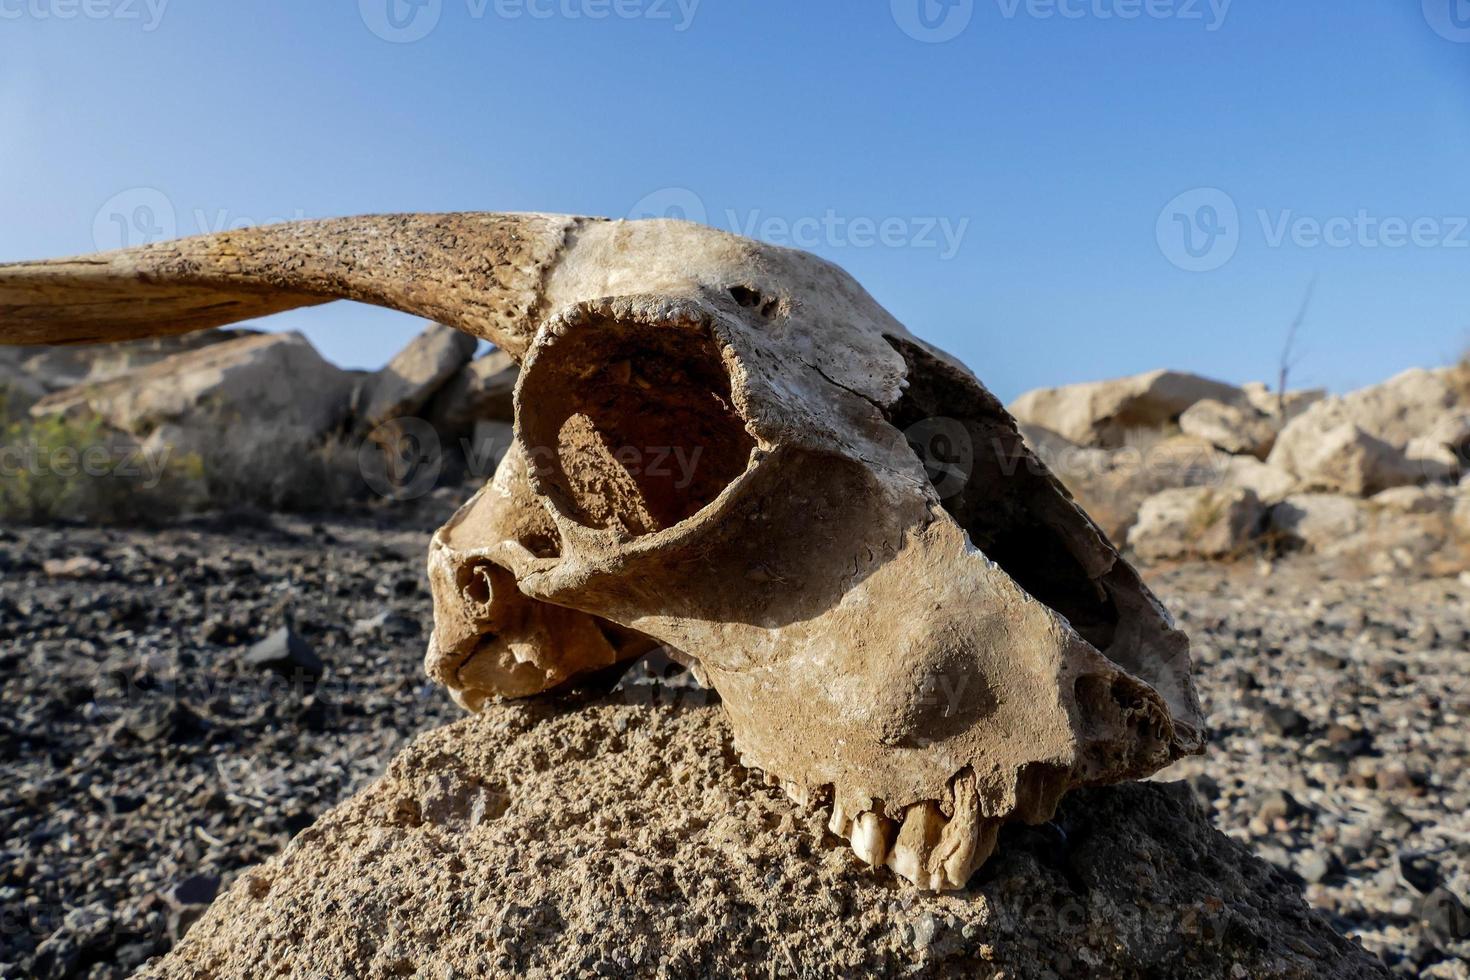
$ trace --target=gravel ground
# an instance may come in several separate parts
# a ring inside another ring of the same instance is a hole
[[[0,976],[126,976],[151,956],[165,951],[239,870],[273,855],[322,811],[376,776],[409,737],[460,715],[421,672],[430,612],[422,566],[426,535],[362,522],[316,526],[247,518],[148,533],[80,528],[0,531],[0,663],[5,711],[0,716],[0,821],[5,836],[0,865]],[[288,624],[295,631],[297,664],[254,665],[246,655],[252,644]],[[303,650],[310,649],[326,666],[318,678]]]
[[[121,977],[171,945],[243,868],[272,856],[322,811],[372,780],[412,735],[458,717],[449,700],[423,680],[420,666],[431,611],[421,569],[427,533],[443,514],[427,513],[388,525],[367,517],[313,524],[275,519],[215,520],[153,532],[70,528],[0,530],[0,654],[6,711],[0,715],[0,910],[0,975]],[[1470,896],[1470,662],[1470,585],[1453,580],[1332,580],[1328,570],[1300,557],[1269,574],[1252,564],[1154,569],[1149,575],[1195,641],[1201,684],[1215,733],[1211,753],[1173,767],[1165,778],[1187,778],[1219,828],[1305,881],[1307,898],[1404,976],[1470,977],[1470,925],[1461,902]],[[249,656],[252,646],[288,625],[295,643]]]
[[[1451,579],[1335,579],[1332,565],[1300,557],[1278,565],[1194,565],[1150,572],[1149,578],[1192,639],[1198,679],[1214,736],[1208,755],[1182,761],[1159,778],[1188,778],[1219,829],[1305,881],[1308,901],[1330,915],[1335,925],[1406,976],[1470,977],[1470,918],[1463,903],[1470,895],[1470,582]]]

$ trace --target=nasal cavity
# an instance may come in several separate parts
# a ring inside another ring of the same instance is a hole
[[[668,528],[698,513],[745,471],[754,443],[734,405],[729,377],[718,346],[705,324],[633,322],[593,318],[554,340],[535,357],[523,381],[518,410],[533,475],[568,516],[589,527],[642,535]]]

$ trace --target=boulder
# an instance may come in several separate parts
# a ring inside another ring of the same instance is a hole
[[[1406,448],[1406,455],[1412,463],[1420,468],[1428,479],[1449,482],[1457,481],[1470,470],[1470,413],[1458,411],[1444,416],[1425,433],[1410,440]]]
[[[462,446],[465,458],[467,475],[474,478],[475,482],[485,482],[491,479],[514,439],[514,426],[509,422],[483,419],[476,422],[468,437],[462,437]]]
[[[1111,539],[1123,542],[1144,500],[1160,491],[1176,487],[1219,484],[1232,459],[1203,441],[1188,437],[1133,439],[1133,445],[1113,450],[1079,446],[1044,428],[1022,424],[1019,429],[1032,450]]]
[[[1295,494],[1271,510],[1270,529],[1280,542],[1341,561],[1349,574],[1444,575],[1465,567],[1454,541],[1453,513],[1456,501],[1452,489],[1433,487],[1399,487],[1365,500],[1343,495],[1321,494]]]
[[[1214,399],[1204,399],[1189,407],[1179,418],[1179,426],[1184,433],[1207,441],[1222,451],[1233,454],[1242,454],[1265,458],[1276,440],[1278,428],[1273,416],[1258,411],[1248,404],[1220,402]]]
[[[450,327],[433,324],[396,355],[384,368],[364,379],[355,397],[355,412],[359,429],[367,432],[390,420],[416,414],[453,377],[473,359],[478,343],[476,338]]]
[[[256,331],[241,329],[215,329],[165,337],[117,343],[55,347],[18,347],[0,348],[0,389],[11,387],[13,392],[10,408],[12,415],[23,412],[46,395],[84,384],[109,381],[143,369],[179,354],[255,335]]]
[[[1470,545],[1470,489],[1462,484],[1457,495],[1451,512],[1452,530],[1462,543]]]
[[[271,505],[327,499],[328,448],[346,417],[353,386],[352,376],[325,361],[304,337],[294,332],[251,335],[176,355],[111,381],[91,382],[51,394],[31,408],[33,417],[99,418],[114,430],[140,442],[143,455],[160,466],[179,467],[191,459],[199,462],[198,493],[214,495],[218,503],[249,502]]]
[[[1367,496],[1388,488],[1420,482],[1426,477],[1423,466],[1409,459],[1403,450],[1371,434],[1348,420],[1320,427],[1335,410],[1329,402],[1316,405],[1282,431],[1268,459],[1269,464],[1291,474],[1304,489]]]
[[[722,707],[686,688],[638,698],[626,687],[601,696],[577,695],[503,703],[414,740],[375,783],[325,814],[270,862],[240,873],[169,955],[148,965],[142,977],[319,976],[735,977],[926,976],[1253,978],[1388,978],[1389,971],[1305,904],[1298,884],[1215,829],[1182,783],[1138,783],[1075,791],[1045,827],[1005,829],[996,854],[964,891],[938,895],[907,887],[862,863],[828,831],[826,805],[800,806],[741,766]]]
[[[1451,368],[1407,370],[1383,383],[1317,402],[1284,428],[1269,461],[1288,470],[1312,488],[1366,495],[1396,485],[1454,478],[1462,467],[1463,452],[1470,440],[1470,388],[1464,366]],[[1345,451],[1350,458],[1334,462],[1332,455]]]
[[[1241,387],[1247,405],[1262,414],[1273,417],[1279,424],[1285,424],[1304,412],[1309,407],[1327,396],[1326,391],[1321,389],[1289,390],[1282,394],[1262,382],[1248,382]]]
[[[11,356],[15,349],[0,348],[0,423],[22,417],[26,414],[33,405],[47,394],[47,389],[34,378],[21,364],[19,357]]]
[[[1370,498],[1369,504],[1381,513],[1409,515],[1448,514],[1453,510],[1456,504],[1457,495],[1449,488],[1434,486],[1403,486],[1383,491]]]
[[[1175,423],[1187,409],[1205,398],[1235,404],[1245,397],[1239,388],[1192,374],[1161,370],[1125,378],[1030,391],[1019,398],[1008,408],[1020,422],[1049,429],[1077,445],[1115,449],[1124,445],[1127,433],[1136,430],[1158,430]]]
[[[1269,527],[1271,532],[1288,542],[1319,551],[1325,551],[1362,531],[1368,524],[1369,513],[1363,501],[1344,495],[1317,493],[1294,494],[1270,510]]]
[[[1231,456],[1227,461],[1223,485],[1251,490],[1264,504],[1271,505],[1279,502],[1298,490],[1298,482],[1291,474],[1251,456]]]
[[[1337,407],[1345,417],[1373,436],[1398,447],[1405,447],[1415,438],[1430,433],[1445,417],[1470,411],[1470,390],[1467,386],[1464,367],[1433,369],[1410,369],[1382,383],[1351,392],[1340,399],[1329,399],[1324,404]]]
[[[519,369],[509,355],[499,350],[493,350],[461,368],[431,400],[423,415],[443,434],[458,434],[471,432],[478,421],[510,423],[514,420],[513,397]]]
[[[1147,499],[1141,506],[1137,522],[1128,532],[1128,545],[1145,560],[1196,558],[1222,558],[1242,554],[1261,530],[1265,509],[1253,491],[1240,488],[1189,487],[1166,490]]]

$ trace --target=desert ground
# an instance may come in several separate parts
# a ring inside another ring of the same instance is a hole
[[[215,899],[334,805],[374,780],[407,742],[461,714],[421,673],[429,610],[422,566],[426,537],[443,513],[432,501],[414,511],[312,521],[255,514],[199,519],[149,531],[78,526],[6,529],[0,536],[0,636],[4,645],[3,905],[6,917],[0,972],[7,976],[122,977],[169,951]],[[1358,942],[1400,976],[1465,977],[1470,958],[1462,896],[1470,890],[1470,682],[1462,663],[1470,635],[1470,582],[1458,578],[1344,577],[1319,558],[1154,565],[1147,577],[1193,639],[1199,680],[1211,722],[1211,749],[1158,776],[1188,788],[1176,805],[1192,809],[1274,866],[1267,890],[1300,891],[1334,931]],[[847,939],[855,968],[919,971],[938,957],[1001,942],[977,908],[1016,871],[1005,864],[935,913],[904,902],[905,889],[885,882],[892,910]],[[720,758],[736,791],[757,794],[759,808],[828,875],[857,880],[872,876],[817,819]],[[717,699],[661,667],[639,669],[647,684],[620,688],[610,703],[628,717],[682,703],[704,709]],[[800,933],[817,928],[809,917],[759,929],[767,943],[783,934],[795,950],[775,961],[775,975],[822,975]],[[645,898],[603,911],[610,935],[636,936],[634,917],[676,912]],[[524,939],[494,941],[489,967],[546,970]],[[284,626],[301,642],[268,662],[252,662],[251,649]],[[779,909],[790,860],[774,870],[762,913]],[[613,972],[627,950],[608,948],[586,965]],[[779,835],[752,831],[751,848],[771,847]]]

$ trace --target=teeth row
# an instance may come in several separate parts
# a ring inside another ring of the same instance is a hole
[[[835,801],[828,827],[833,833],[848,839],[856,856],[874,867],[884,866],[919,887],[937,891],[961,889],[993,851],[1000,822],[980,819],[976,790],[967,779],[954,782],[954,816],[946,818],[935,801],[924,801],[908,806],[900,823],[872,810],[851,816]]]
[[[919,887],[939,891],[963,889],[971,876],[993,853],[1001,821],[980,819],[978,797],[972,780],[961,777],[953,782],[954,805],[952,817],[945,818],[937,801],[925,800],[908,807],[899,823],[874,810],[851,814],[834,798],[828,826],[832,833],[848,840],[855,854],[871,867],[885,867]],[[767,786],[780,787],[793,801],[804,808],[813,804],[817,796],[799,784],[781,779],[755,765],[754,761],[742,756],[741,764],[760,773]]]

